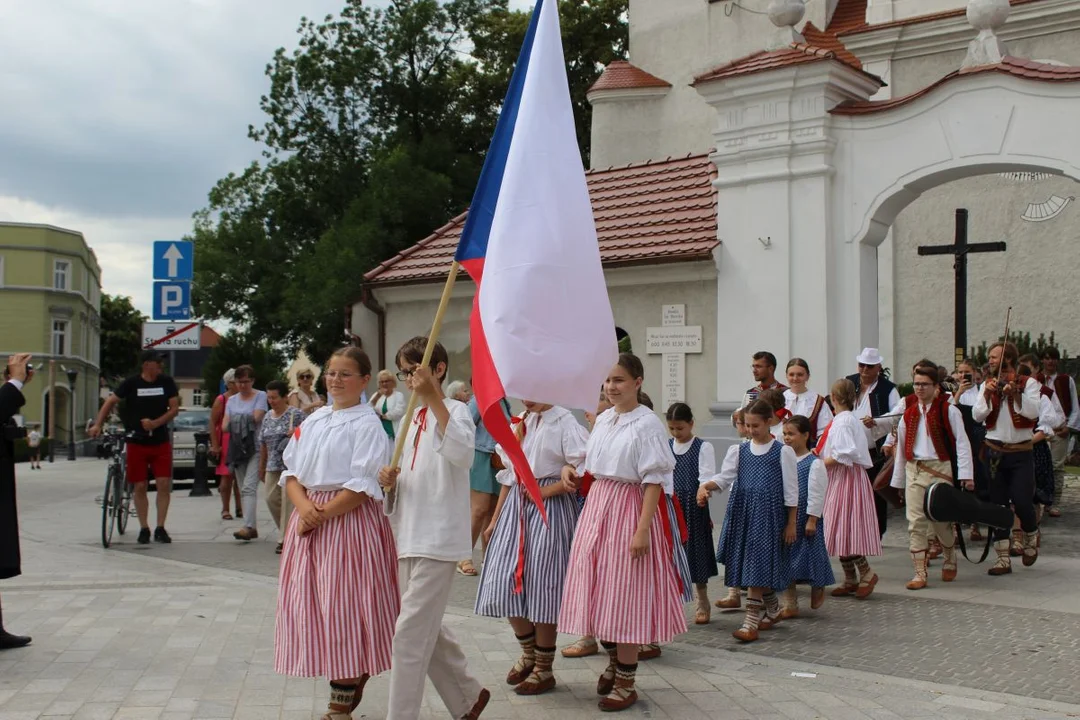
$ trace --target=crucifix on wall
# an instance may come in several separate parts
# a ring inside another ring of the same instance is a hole
[[[655,408],[662,412],[673,403],[686,401],[685,365],[686,353],[702,353],[702,326],[686,326],[686,304],[662,305],[662,327],[647,327],[646,345],[648,354],[660,354],[663,359],[662,383],[663,393],[662,406]]]
[[[968,243],[968,210],[961,208],[956,210],[955,219],[955,239],[952,245],[918,246],[919,256],[936,255],[953,255],[955,283],[954,312],[954,365],[959,363],[966,357],[967,339],[967,256],[971,253],[1002,252],[1006,250],[1006,242]]]

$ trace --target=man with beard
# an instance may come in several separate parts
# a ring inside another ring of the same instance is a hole
[[[1054,436],[1048,439],[1053,460],[1054,476],[1054,504],[1047,512],[1052,517],[1061,517],[1060,500],[1064,485],[1064,469],[1068,451],[1070,432],[1080,432],[1080,404],[1078,400],[1076,384],[1073,378],[1067,374],[1059,372],[1060,352],[1054,347],[1048,347],[1042,353],[1042,371],[1037,378],[1044,385],[1054,391],[1066,418],[1065,427],[1056,430]]]
[[[744,409],[757,400],[758,396],[763,390],[776,389],[782,392],[789,388],[775,380],[775,372],[777,365],[776,357],[771,352],[759,351],[753,355],[752,371],[754,379],[757,384],[746,391],[740,407]]]
[[[882,375],[883,360],[877,348],[865,348],[856,359],[860,372],[847,377],[854,383],[856,390],[856,403],[853,413],[862,423],[866,431],[873,467],[867,472],[872,481],[888,460],[882,448],[905,408],[895,384]],[[882,537],[887,529],[888,503],[880,494],[875,492],[874,499],[879,532]]]
[[[0,580],[21,575],[21,562],[16,501],[14,447],[14,440],[23,429],[15,426],[13,417],[25,403],[22,387],[32,378],[29,354],[18,354],[9,358],[5,373],[6,379],[0,387],[0,470]],[[31,643],[31,637],[9,634],[3,627],[2,607],[0,608],[0,650],[23,647]]]
[[[1037,522],[1034,499],[1033,437],[1040,410],[1040,384],[1036,379],[1016,374],[1018,354],[1015,344],[998,341],[989,349],[990,372],[980,389],[980,393],[973,410],[973,419],[986,425],[985,445],[990,472],[990,501],[1005,506],[1012,504],[1023,531],[1023,566],[1032,566],[1037,559]],[[993,532],[997,562],[987,571],[992,577],[1012,573],[1009,549],[1009,528],[994,528]]]

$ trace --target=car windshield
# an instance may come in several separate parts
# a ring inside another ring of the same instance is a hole
[[[181,409],[173,423],[175,431],[187,432],[208,431],[210,423],[210,409],[206,408],[200,408],[198,409]]]

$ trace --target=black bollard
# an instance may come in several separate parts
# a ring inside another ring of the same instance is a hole
[[[207,431],[194,433],[195,441],[194,475],[193,484],[189,496],[193,497],[212,496],[208,483],[208,458],[210,435]]]

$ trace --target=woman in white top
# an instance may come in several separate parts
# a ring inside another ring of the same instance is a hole
[[[836,597],[852,595],[863,600],[872,593],[879,577],[871,569],[865,556],[880,556],[881,548],[872,488],[866,470],[872,466],[866,432],[862,424],[852,413],[856,400],[854,383],[844,377],[833,385],[831,396],[837,414],[819,440],[816,452],[823,461],[829,478],[824,510],[826,546],[831,556],[839,556],[845,575],[844,584],[834,589],[832,595]]]
[[[686,630],[679,579],[672,559],[674,551],[664,531],[667,513],[659,510],[665,487],[672,485],[675,458],[668,445],[666,429],[657,416],[638,401],[644,373],[640,359],[624,352],[609,373],[605,386],[606,396],[613,406],[597,418],[586,449],[585,474],[579,478],[577,469],[567,465],[561,473],[568,490],[580,489],[590,492],[575,532],[559,618],[559,631],[598,638],[608,653],[609,664],[597,683],[601,710],[620,711],[636,703],[635,678],[640,644],[665,643]]]
[[[295,428],[283,454],[285,468],[280,479],[295,509],[286,530],[281,564],[275,638],[275,672],[300,677],[326,676],[331,680],[331,700],[325,720],[350,720],[351,712],[358,706],[367,678],[390,669],[392,641],[399,605],[396,554],[391,528],[382,508],[383,493],[378,482],[378,472],[390,459],[391,445],[373,410],[361,401],[361,394],[370,380],[371,362],[361,348],[345,347],[331,357],[325,377],[333,406],[316,409],[302,425]]]
[[[509,457],[500,444],[495,447],[505,469],[496,474],[501,490],[492,520],[484,534],[488,547],[475,606],[475,614],[490,617],[507,617],[524,653],[506,676],[518,695],[538,695],[555,687],[552,665],[556,650],[557,624],[571,544],[580,509],[573,494],[568,492],[559,478],[564,465],[582,468],[589,434],[566,408],[525,400],[526,413],[520,418],[513,418],[518,438],[543,495],[547,525],[519,482]]]
[[[823,396],[806,388],[810,377],[809,365],[803,358],[793,358],[787,363],[786,374],[789,388],[783,392],[786,409],[793,415],[800,415],[807,418],[811,425],[810,447],[814,447],[818,439],[833,418],[833,412]]]
[[[377,374],[378,390],[369,401],[382,423],[383,428],[391,440],[395,439],[396,425],[404,415],[407,405],[404,395],[396,389],[396,379],[390,371],[384,369]]]

